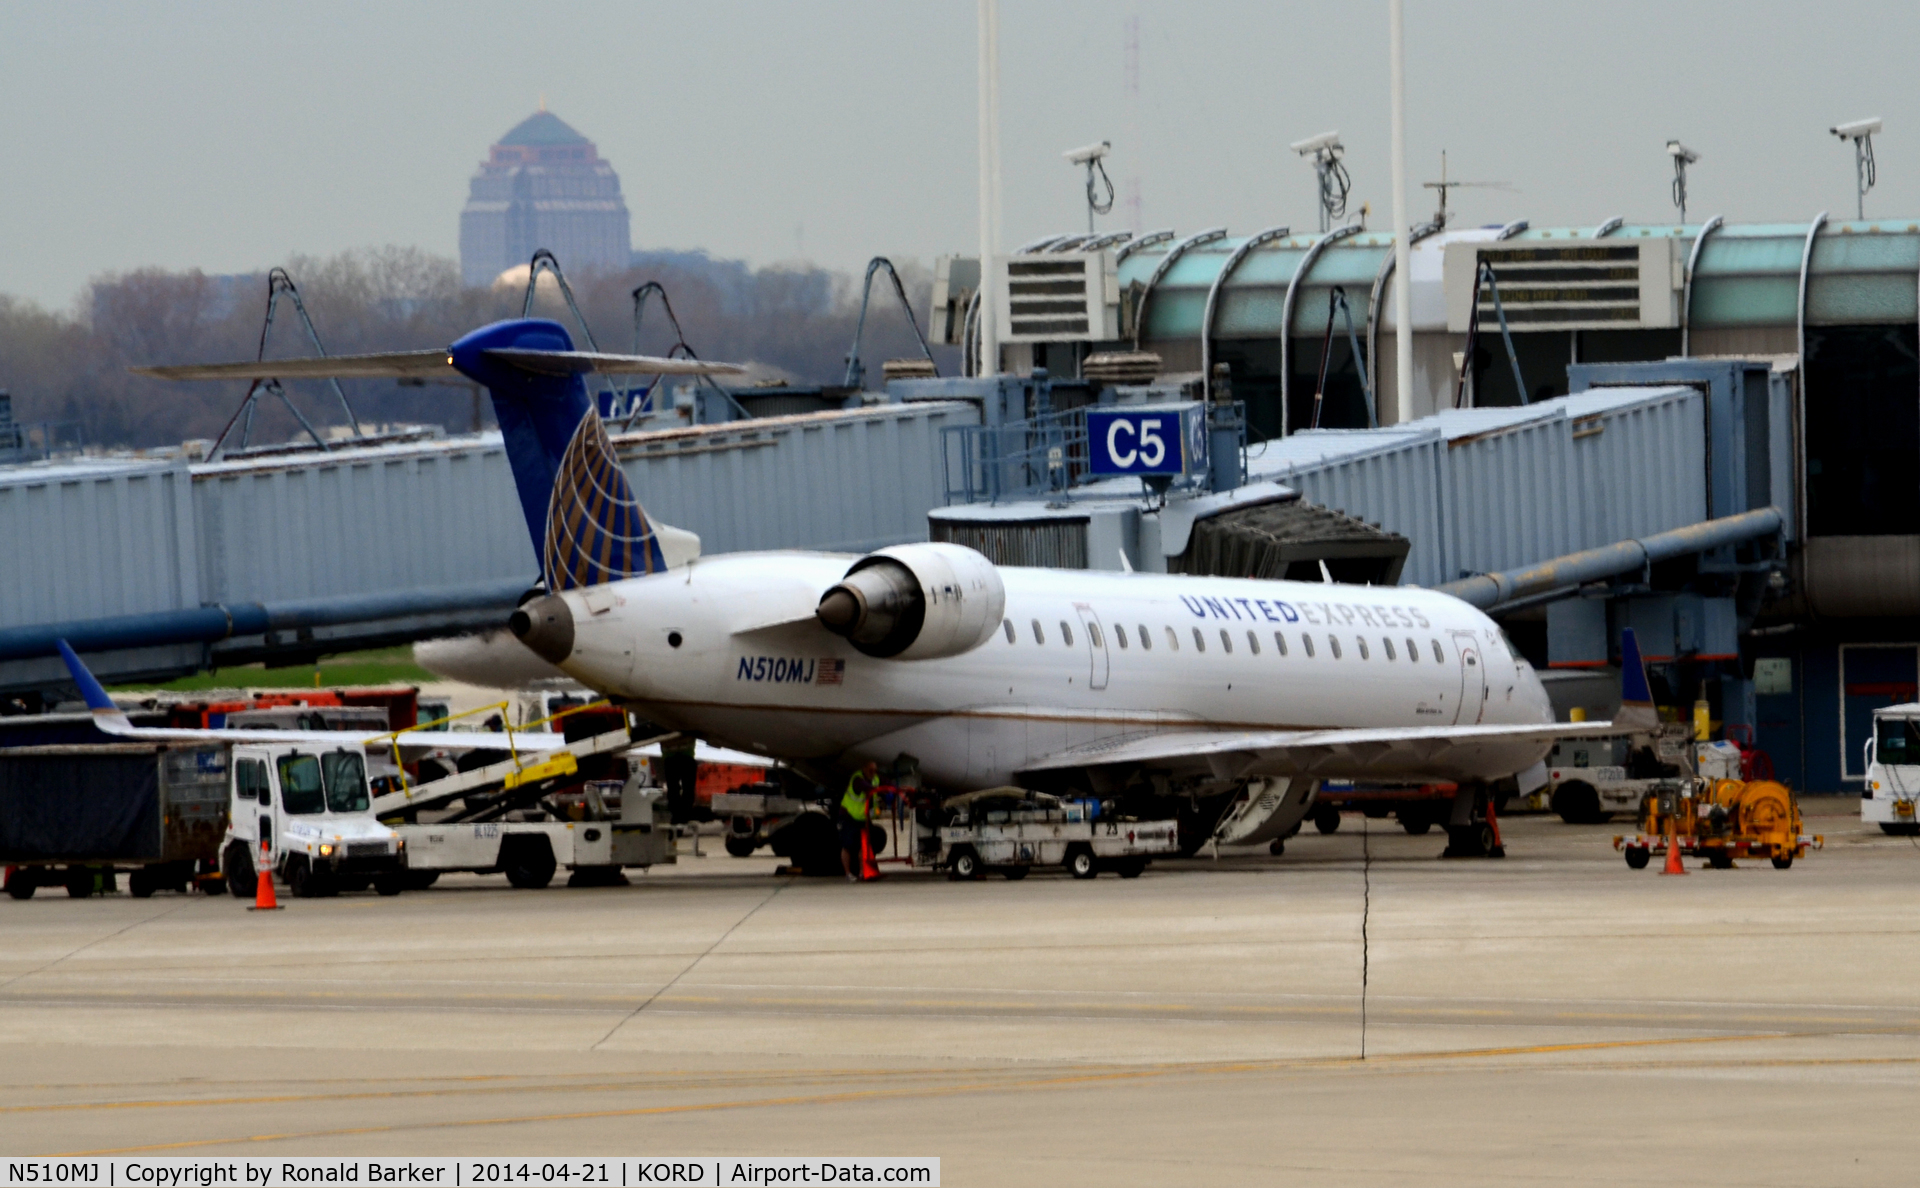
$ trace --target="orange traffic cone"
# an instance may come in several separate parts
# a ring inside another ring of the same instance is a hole
[[[877,865],[873,851],[870,827],[862,822],[861,833],[861,881],[877,880],[882,877]]]
[[[271,865],[265,861],[265,852],[263,848],[261,868],[256,880],[256,903],[247,910],[254,911],[269,911],[280,910],[273,887]]]
[[[1680,849],[1673,824],[1669,822],[1667,834],[1667,851],[1666,860],[1662,875],[1684,875],[1688,873],[1684,868]]]

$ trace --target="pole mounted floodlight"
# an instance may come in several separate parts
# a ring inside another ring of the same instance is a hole
[[[1351,181],[1342,161],[1344,150],[1337,131],[1330,131],[1292,144],[1290,149],[1303,158],[1309,159],[1315,170],[1318,184],[1319,230],[1326,233],[1336,220],[1345,216]]]
[[[1864,196],[1876,183],[1877,173],[1872,144],[1872,136],[1882,130],[1882,120],[1877,117],[1842,124],[1829,129],[1839,139],[1852,141],[1855,149],[1857,193],[1857,218],[1864,221]]]
[[[1687,168],[1700,160],[1700,155],[1677,140],[1669,140],[1666,144],[1666,150],[1673,161],[1675,174],[1672,186],[1672,198],[1679,211],[1679,221],[1683,226],[1686,221],[1687,189],[1686,178]]]
[[[1062,156],[1072,164],[1085,166],[1086,172],[1086,193],[1089,235],[1093,234],[1095,216],[1110,213],[1115,199],[1114,187],[1104,168],[1104,159],[1111,151],[1110,141],[1102,141],[1064,152]],[[1099,195],[1104,188],[1104,199]]]

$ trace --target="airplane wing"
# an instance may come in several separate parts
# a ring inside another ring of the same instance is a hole
[[[170,380],[361,378],[465,379],[453,368],[447,350],[433,349],[403,352],[186,365],[140,366],[128,368],[133,374]],[[736,364],[685,359],[586,352],[495,349],[484,353],[523,370],[552,376],[579,373],[671,375],[720,375],[744,373],[744,368]]]
[[[1539,760],[1544,745],[1563,738],[1604,737],[1620,733],[1609,721],[1520,725],[1401,727],[1287,731],[1213,731],[1189,729],[1133,737],[1066,749],[1025,767],[1031,771],[1094,767],[1140,766],[1230,780],[1255,776],[1405,781],[1476,779],[1509,764],[1516,771]]]
[[[287,730],[250,728],[216,729],[135,726],[110,697],[64,639],[55,642],[101,732],[118,737],[155,741],[250,743],[305,743],[316,746],[390,745],[391,732]],[[401,732],[397,741],[404,757],[439,751],[464,749],[515,750],[533,755],[564,746],[564,734],[548,732],[516,732],[509,738],[508,734],[486,731],[438,731],[419,729]]]

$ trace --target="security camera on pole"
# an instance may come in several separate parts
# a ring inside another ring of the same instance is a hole
[[[1342,161],[1344,150],[1337,131],[1330,131],[1292,144],[1291,149],[1303,158],[1309,158],[1316,172],[1318,185],[1319,229],[1323,234],[1330,229],[1334,221],[1345,216],[1351,181]]]
[[[1091,236],[1095,230],[1095,216],[1110,213],[1115,199],[1115,189],[1105,170],[1103,160],[1111,151],[1111,143],[1105,140],[1062,153],[1070,163],[1084,166],[1086,170],[1086,196],[1088,211],[1088,232]],[[1103,200],[1099,195],[1103,186],[1106,194]]]
[[[1829,129],[1839,139],[1852,141],[1855,150],[1857,193],[1857,218],[1864,221],[1864,195],[1876,184],[1877,174],[1871,137],[1882,130],[1882,120],[1878,117],[1844,123]]]
[[[1666,150],[1673,161],[1675,175],[1672,185],[1673,202],[1678,207],[1680,223],[1684,225],[1686,220],[1687,190],[1686,168],[1700,160],[1700,155],[1677,140],[1669,140],[1666,144]]]

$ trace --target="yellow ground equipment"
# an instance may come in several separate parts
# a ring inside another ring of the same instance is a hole
[[[1645,869],[1653,855],[1666,853],[1670,841],[1685,856],[1704,857],[1714,869],[1729,869],[1737,857],[1769,858],[1776,869],[1786,869],[1810,847],[1821,848],[1823,837],[1803,835],[1801,815],[1793,792],[1782,784],[1768,780],[1665,780],[1643,799],[1639,836],[1614,838],[1614,843],[1632,869]]]

